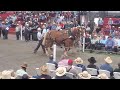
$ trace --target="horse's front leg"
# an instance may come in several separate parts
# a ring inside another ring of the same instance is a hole
[[[64,53],[65,56],[68,56],[67,52],[68,50],[69,49],[65,48]]]

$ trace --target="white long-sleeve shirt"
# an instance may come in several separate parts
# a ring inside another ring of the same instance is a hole
[[[41,40],[43,38],[43,34],[40,33],[42,32],[38,32],[37,35],[38,40]]]

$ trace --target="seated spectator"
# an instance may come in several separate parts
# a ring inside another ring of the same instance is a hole
[[[104,47],[105,47],[106,41],[106,37],[104,35],[101,40],[100,38],[100,42],[103,46]]]
[[[114,46],[113,50],[114,52],[118,52],[118,43],[120,39],[119,40],[118,36],[115,36],[114,40],[113,38],[114,42]]]
[[[78,74],[79,78],[82,79],[91,79],[91,75],[86,71],[82,71],[84,72]]]
[[[69,58],[68,62],[68,66],[66,66],[66,71],[74,74],[75,78],[77,75],[77,73],[73,66],[73,60],[70,60]]]
[[[48,74],[49,71],[47,66],[46,65],[42,65],[44,66],[40,67],[40,71],[41,75],[39,76],[40,75],[34,76],[33,77],[33,78],[42,79],[51,79],[51,75],[50,77]]]
[[[68,66],[68,61],[69,59],[64,55],[62,55],[60,59],[61,61],[58,62],[58,67],[61,66]]]
[[[111,73],[111,77],[113,73],[113,69],[111,65],[110,64],[112,63],[112,59],[109,57],[108,57],[104,59],[106,63],[100,66],[100,69],[109,71]]]
[[[85,50],[86,48],[90,49],[91,41],[90,36],[88,34],[85,39]],[[83,42],[83,41],[82,40],[82,42]]]
[[[118,63],[118,68],[115,69],[114,72],[120,72],[120,63]]]
[[[83,66],[83,61],[79,56],[78,58],[74,60],[76,64],[75,66],[83,68],[82,69],[82,71],[85,71],[86,69],[84,65]]]
[[[30,77],[32,76],[28,75],[28,73],[26,71],[28,65],[25,63],[22,65],[21,64],[21,69],[17,70],[16,73],[17,76],[24,76],[22,75],[26,74]]]
[[[50,63],[55,64],[56,70],[58,68],[58,64],[54,61],[53,60],[53,55],[50,55],[48,63]]]
[[[72,79],[64,74],[66,74],[66,68],[64,67],[58,67],[56,70],[56,75],[55,79]]]
[[[92,51],[94,49],[96,49],[96,43],[98,43],[98,40],[97,35],[94,35],[92,39],[91,40],[91,47]]]
[[[95,65],[93,64],[97,62],[96,61],[94,57],[92,57],[88,59],[89,63],[90,64],[86,67],[89,68],[93,68],[98,70],[99,68]]]
[[[99,79],[109,79],[107,75],[104,73],[100,74],[98,76]]]
[[[114,47],[114,41],[113,41],[111,36],[109,36],[106,42],[105,47],[107,52],[111,52]]]
[[[25,73],[22,77],[22,79],[29,79],[28,75],[26,74]]]
[[[118,51],[120,48],[120,36],[118,39]]]

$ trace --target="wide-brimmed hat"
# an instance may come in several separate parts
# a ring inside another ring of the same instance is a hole
[[[58,76],[62,76],[66,74],[66,68],[64,67],[58,67],[56,70],[56,75]]]
[[[2,72],[0,72],[0,79],[2,79]]]
[[[48,74],[48,70],[49,71],[47,66],[46,65],[42,65],[44,66],[40,67],[40,73],[42,74],[46,74],[44,75]]]
[[[14,79],[16,78],[11,76],[11,71],[7,70],[4,70],[2,73],[1,78],[4,79]]]
[[[110,64],[111,62],[112,64],[112,60],[109,56],[104,59],[105,61],[106,62]]]
[[[109,79],[107,75],[104,73],[100,74],[98,76],[99,79]]]
[[[83,71],[83,72],[78,74],[81,79],[90,79],[91,77],[91,76],[87,71]]]
[[[96,63],[96,61],[94,57],[91,57],[87,60],[91,63]]]
[[[27,63],[24,62],[21,66],[21,67],[26,68],[28,67]]]
[[[78,58],[74,60],[76,64],[83,64],[83,60],[79,57]]]

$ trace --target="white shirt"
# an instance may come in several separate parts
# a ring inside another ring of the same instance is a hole
[[[6,30],[9,30],[9,27],[7,27]]]
[[[43,34],[43,38],[44,36],[49,30],[50,29],[43,29],[42,36]]]
[[[29,74],[22,69],[20,69],[16,71],[16,74],[19,76],[23,76],[24,74],[28,74],[27,75]]]
[[[38,40],[41,40],[43,38],[43,34],[40,33],[42,32],[38,32],[37,35]]]

